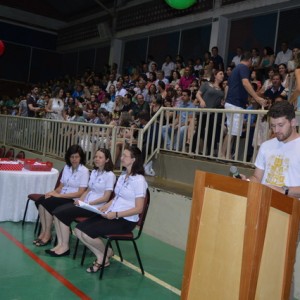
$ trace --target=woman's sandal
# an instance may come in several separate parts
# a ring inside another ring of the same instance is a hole
[[[47,245],[51,243],[52,239],[51,237],[48,241],[44,242],[41,240],[38,241],[34,244],[38,247],[42,247]]]
[[[90,266],[86,271],[86,272],[91,273],[96,273],[102,268],[102,264],[99,264],[96,260],[92,263],[94,264]],[[105,263],[104,267],[107,267],[111,264],[108,262],[106,263]]]
[[[33,244],[35,244],[41,241],[40,240],[39,238],[35,238],[37,239],[33,240]]]

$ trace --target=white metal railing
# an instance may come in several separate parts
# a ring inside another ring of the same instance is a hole
[[[87,153],[88,165],[92,166],[92,161],[95,151],[100,147],[109,148],[116,166],[121,170],[120,157],[126,143],[135,144],[142,150],[146,164],[162,150],[192,157],[201,157],[248,164],[252,164],[256,157],[260,144],[271,136],[267,122],[264,118],[267,111],[261,110],[241,110],[205,109],[168,108],[164,107],[159,110],[143,129],[117,127],[109,125],[99,125],[86,123],[64,122],[53,120],[0,115],[0,143],[30,151],[34,151],[43,155],[63,159],[67,148],[73,144],[80,144]],[[240,125],[243,130],[242,136],[234,137],[229,134],[225,125],[226,113],[232,118],[235,113],[243,115],[240,119]],[[179,121],[180,127],[176,122],[176,117]],[[300,113],[296,112],[298,118],[300,117]],[[228,138],[224,138],[228,134]]]

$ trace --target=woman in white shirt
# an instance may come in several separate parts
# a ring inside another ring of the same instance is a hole
[[[65,155],[66,166],[64,167],[59,186],[54,190],[47,193],[36,202],[38,208],[42,230],[40,234],[33,242],[37,247],[48,245],[51,241],[51,229],[53,221],[53,214],[54,209],[69,202],[73,202],[73,199],[80,198],[88,186],[89,174],[89,170],[84,166],[86,161],[86,156],[82,148],[78,145],[71,145],[68,149]]]
[[[94,158],[94,165],[95,167],[91,174],[89,181],[88,188],[80,197],[80,201],[99,209],[102,206],[110,199],[115,185],[116,177],[113,172],[113,165],[110,152],[108,149],[101,148],[96,151]],[[56,231],[58,243],[54,248],[46,250],[44,251],[48,254],[55,257],[68,255],[70,252],[69,248],[70,226],[73,221],[78,217],[91,217],[97,215],[96,213],[80,207],[78,206],[79,202],[77,199],[74,203],[68,203],[58,207],[53,211],[54,219],[54,223]]]
[[[62,100],[64,92],[62,88],[58,88],[54,91],[53,96],[49,101],[46,107],[47,116],[49,119],[60,120],[62,121],[66,119],[66,117],[64,107],[64,101]]]
[[[75,235],[95,254],[96,259],[92,265],[86,270],[89,273],[94,273],[100,270],[100,268],[109,266],[109,259],[112,255],[112,250],[109,248],[108,258],[104,266],[102,266],[103,254],[105,247],[99,236],[109,234],[118,234],[130,232],[134,229],[139,219],[139,215],[142,211],[144,206],[144,201],[148,185],[144,177],[144,170],[141,150],[134,146],[126,146],[121,159],[122,164],[126,169],[126,173],[121,175],[118,180],[114,191],[115,195],[114,199],[101,207],[100,210],[104,214],[93,217],[77,225],[75,229]]]

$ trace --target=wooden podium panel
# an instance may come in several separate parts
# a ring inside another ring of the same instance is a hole
[[[244,181],[225,176],[196,171],[189,230],[181,298],[195,300],[242,300],[289,299],[289,295],[295,257],[300,215],[300,200],[288,197],[258,183]]]
[[[271,207],[270,210],[269,217],[263,251],[256,292],[255,300],[276,299],[281,299],[281,295],[283,283],[284,266],[289,224],[289,214],[283,212]]]
[[[240,279],[245,221],[247,201],[245,197],[234,195],[220,191],[206,188],[204,198],[208,197],[212,201],[205,201],[203,205],[201,222],[198,233],[197,240],[198,240],[195,251],[197,255],[195,258],[192,270],[192,279],[190,285],[191,293],[188,299],[220,299],[229,300],[238,299],[239,293],[239,283]],[[232,257],[237,258],[233,262]]]

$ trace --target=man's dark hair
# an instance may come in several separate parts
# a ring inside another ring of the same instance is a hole
[[[284,117],[290,121],[295,118],[295,113],[294,106],[287,101],[285,99],[284,101],[278,102],[272,105],[269,110],[267,116],[275,119],[277,118]]]
[[[184,89],[183,88],[182,93],[187,93],[187,94],[190,98],[191,94],[191,90],[189,89]]]
[[[251,52],[247,51],[245,51],[242,56],[241,61],[249,61],[250,60],[252,56]]]

